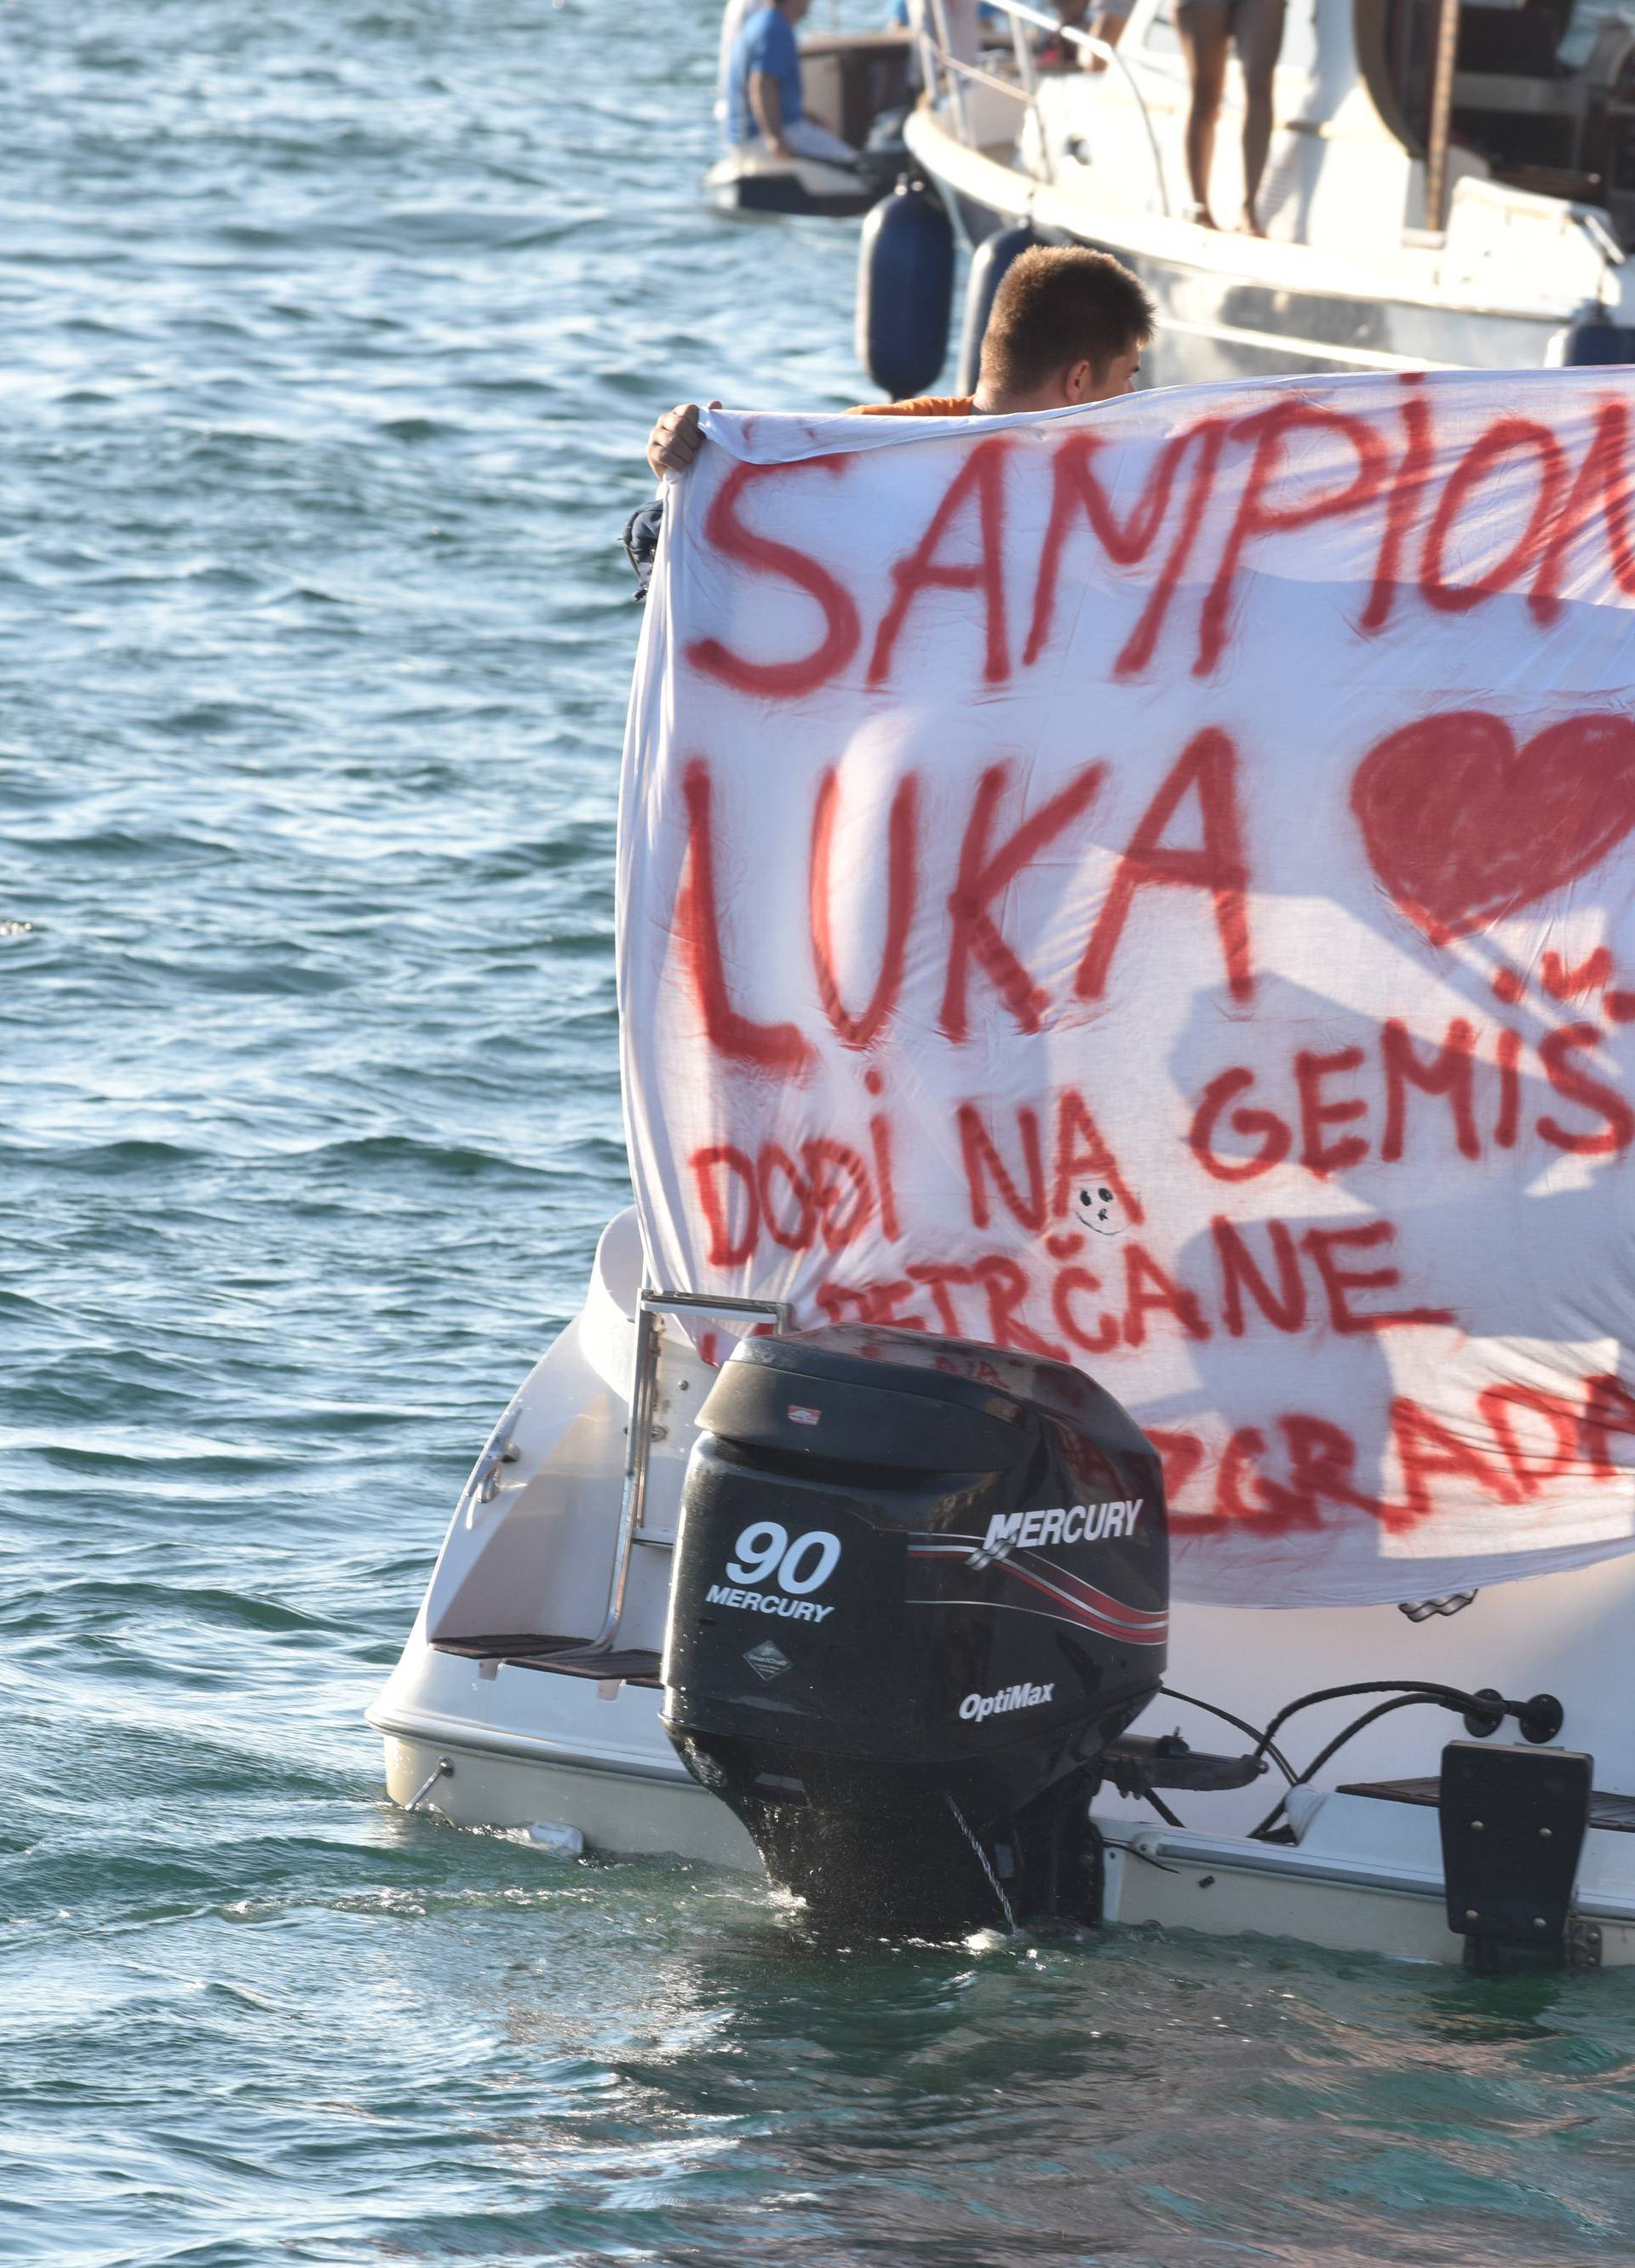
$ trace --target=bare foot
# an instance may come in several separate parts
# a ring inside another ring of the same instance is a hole
[[[1265,235],[1264,228],[1253,207],[1246,205],[1243,210],[1240,224],[1241,232],[1256,238],[1263,239]]]
[[[1218,225],[1207,204],[1194,201],[1187,206],[1185,217],[1189,222],[1205,229],[1213,231],[1218,229]]]

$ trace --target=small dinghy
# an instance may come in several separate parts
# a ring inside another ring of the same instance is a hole
[[[702,178],[706,200],[723,211],[851,218],[867,212],[891,186],[908,161],[902,130],[910,96],[912,43],[906,29],[809,33],[800,42],[803,114],[858,153],[851,164],[799,155],[781,158],[755,146],[729,150]]]
[[[1635,1285],[1624,1206],[1635,1143],[1635,728],[1626,711],[1633,577],[1618,519],[1635,453],[1631,381],[1587,371],[1352,378],[1155,393],[1047,417],[913,421],[708,415],[708,445],[669,501],[630,715],[620,828],[619,956],[624,1095],[636,1204],[604,1230],[584,1304],[502,1413],[460,1498],[405,1654],[373,1707],[393,1800],[468,1826],[527,1827],[548,1850],[663,1853],[762,1872],[843,1933],[1147,1923],[1494,1966],[1635,1962],[1635,1731],[1626,1698],[1635,1601]]]
[[[853,164],[831,163],[802,156],[777,157],[763,150],[730,152],[703,176],[702,188],[706,199],[719,210],[747,214],[806,215],[825,217],[854,217],[868,211],[889,186],[901,159],[889,153],[880,156],[865,150]]]

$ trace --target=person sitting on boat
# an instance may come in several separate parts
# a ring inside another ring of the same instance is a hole
[[[1153,305],[1137,277],[1112,255],[1081,246],[1039,246],[1020,254],[1007,270],[995,295],[983,339],[976,391],[969,395],[862,405],[852,414],[928,416],[1006,415],[1086,406],[1131,392],[1153,327]],[[661,477],[682,474],[695,459],[703,439],[698,404],[684,402],[658,419],[647,445],[648,465]],[[640,580],[644,580],[631,539],[635,521],[625,538]],[[656,543],[657,519],[649,506],[652,540]]]
[[[804,158],[851,167],[855,166],[858,152],[824,126],[803,115],[800,60],[794,28],[807,14],[812,0],[768,0],[768,4],[749,14],[734,48],[728,74],[726,131],[729,141],[742,155],[768,153],[782,158]]]
[[[1185,133],[1185,152],[1191,196],[1187,217],[1203,227],[1217,227],[1210,205],[1210,180],[1229,47],[1235,47],[1244,79],[1245,111],[1242,140],[1243,186],[1241,227],[1255,237],[1264,233],[1258,213],[1258,195],[1268,154],[1273,122],[1273,76],[1282,44],[1285,0],[1176,0],[1175,24],[1188,68],[1191,93]]]
[[[719,40],[714,114],[723,137],[726,134],[729,114],[728,94],[733,63],[737,46],[751,16],[762,11],[768,4],[768,0],[725,0]]]

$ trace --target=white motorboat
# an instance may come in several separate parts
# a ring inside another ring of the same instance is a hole
[[[1456,1962],[1469,1940],[1449,1925],[1437,1763],[1451,1728],[1455,1764],[1491,1766],[1479,1790],[1482,1847],[1455,1844],[1491,1896],[1537,1904],[1542,1944],[1576,1961],[1635,1962],[1635,1795],[1594,1794],[1563,1919],[1534,1871],[1538,1853],[1565,1847],[1581,1790],[1569,1786],[1565,1819],[1536,1785],[1570,1752],[1593,1754],[1596,1779],[1618,1791],[1635,1787],[1635,1745],[1626,1704],[1627,1631],[1635,1610],[1635,1556],[1506,1586],[1410,1617],[1390,1607],[1270,1611],[1175,1603],[1168,1653],[1174,1686],[1140,1715],[1140,1735],[1189,1753],[1154,1756],[1138,1740],[1109,1759],[1091,1812],[1101,1849],[1094,1919],[1292,1934],[1328,1946]],[[716,1375],[677,1319],[717,1303],[645,1293],[636,1215],[624,1211],[603,1232],[583,1308],[534,1366],[495,1428],[460,1498],[407,1650],[369,1714],[385,1737],[387,1792],[398,1804],[432,1807],[459,1826],[566,1825],[602,1852],[664,1854],[758,1870],[757,1845],[727,1802],[689,1772],[661,1723],[663,1654],[676,1541],[697,1414]],[[1293,1698],[1337,1686],[1374,1688],[1293,1719],[1282,1741],[1309,1754],[1377,1697],[1419,1683],[1522,1703],[1522,1715],[1476,1722],[1484,1742],[1468,1741],[1458,1707],[1394,1707],[1289,1794],[1274,1841],[1249,1832],[1276,1802],[1279,1780],[1220,1757],[1222,1724],[1201,1703],[1249,1727],[1268,1726]],[[1138,1793],[1145,1775],[1171,1822]]]
[[[1628,960],[1635,733],[1627,716],[1631,587],[1617,454],[1629,436],[1628,380],[1585,372],[1422,381],[1436,396],[1443,498],[1519,434],[1595,475],[1604,508],[1580,514],[1573,615],[1508,608],[1472,624],[1468,578],[1375,666],[1393,729],[1357,762],[1343,735],[1312,739],[1311,689],[1337,664],[1365,683],[1350,608],[1377,541],[1401,544],[1397,504],[1355,546],[1336,482],[1262,525],[1301,534],[1321,524],[1304,585],[1297,551],[1244,602],[1271,635],[1235,664],[1232,697],[1258,720],[1259,824],[1282,828],[1266,892],[1290,967],[1265,1012],[1274,1067],[1293,1059],[1317,1206],[1301,1248],[1329,1269],[1323,1311],[1307,1310],[1291,1230],[1267,1235],[1295,1270],[1252,1296],[1276,1331],[1241,1369],[1248,1247],[1220,1211],[1222,1186],[1277,1168],[1293,1126],[1263,1108],[1232,1121],[1248,1155],[1219,1152],[1219,1115],[1256,1072],[1192,1062],[1178,1085],[1162,1017],[1204,1017],[1234,1050],[1246,1030],[1229,989],[1247,961],[1241,862],[1171,843],[1179,787],[1207,760],[1225,767],[1233,744],[1199,718],[1219,713],[1175,663],[1131,695],[1130,848],[1115,871],[1208,890],[1201,963],[1153,954],[1122,1005],[1062,1023],[1063,1062],[1123,1101],[1138,1131],[1167,1127],[1188,1182],[1170,1238],[1207,1219],[1210,1250],[1232,1258],[1219,1336],[1133,1238],[1116,1263],[1127,1273],[1126,1315],[1079,1314],[1085,1238],[1122,1237],[1139,1197],[1076,1085],[1052,1095],[1048,1047],[997,924],[985,942],[1007,989],[949,1006],[975,951],[968,910],[1013,883],[1064,797],[1042,802],[1000,854],[990,829],[1005,770],[990,755],[1027,724],[1040,764],[1079,762],[1080,714],[1116,694],[1116,623],[1151,600],[1080,545],[1072,615],[1082,641],[1054,680],[1068,731],[1047,734],[1036,677],[972,703],[970,623],[1002,611],[964,561],[932,563],[922,579],[952,604],[911,658],[917,677],[844,680],[820,703],[804,675],[781,713],[766,681],[787,686],[788,610],[747,655],[715,635],[761,627],[767,596],[748,574],[734,613],[723,526],[755,567],[768,555],[805,603],[825,588],[851,643],[824,642],[825,668],[861,638],[979,474],[1018,498],[1005,522],[1022,568],[1048,551],[1064,474],[1080,497],[1167,495],[1188,437],[1240,416],[1256,443],[1214,523],[1235,562],[1263,437],[1300,424],[1362,462],[1366,417],[1391,428],[1400,388],[1355,376],[972,423],[711,415],[711,447],[673,493],[649,604],[628,737],[620,846],[621,1012],[635,1211],[605,1228],[579,1314],[545,1352],[496,1425],[456,1510],[402,1660],[372,1710],[394,1799],[464,1825],[534,1828],[554,1845],[762,1867],[817,1915],[867,1929],[940,1931],[1052,1915],[1279,1932],[1333,1946],[1485,1963],[1518,1957],[1635,1962],[1635,1737],[1624,1668],[1635,1610],[1628,1348],[1635,1343],[1621,1184],[1561,1169],[1635,1148],[1635,1110],[1568,1058],[1602,1038],[1574,1004],[1603,991],[1609,1034],[1635,1022],[1613,947]],[[904,968],[917,894],[929,1010],[894,1035],[893,1118],[814,1115],[825,1092],[801,1030],[748,1015],[735,989],[766,965],[822,1001],[843,1074],[863,1098],[887,1089],[836,981],[829,840],[837,734],[878,793],[895,731],[977,779],[964,832],[939,820],[951,854],[937,880],[900,890],[916,843],[915,793],[893,792],[884,873],[853,854],[848,941],[884,907],[881,968]],[[1381,1148],[1396,1164],[1408,1085],[1449,1101],[1445,1174],[1422,1184],[1420,1215],[1447,1226],[1437,1305],[1359,1312],[1347,1294],[1404,1280],[1396,1269],[1343,1268],[1333,1253],[1379,1254],[1395,1222],[1330,1212],[1324,1125],[1351,1124],[1368,1106],[1312,1083],[1367,1060],[1360,1046],[1311,1052],[1360,1027],[1300,973],[1334,956],[1377,986],[1396,1131]],[[1474,1027],[1417,1005],[1431,955],[1476,932],[1455,998],[1502,1000],[1517,1019],[1536,963],[1554,1021],[1533,1043],[1551,1074],[1526,1147],[1518,1028],[1499,1036],[1492,1149],[1459,1117],[1470,1096]],[[968,1097],[1003,1053],[1009,1019],[1056,1127],[1055,1211],[1036,1106],[1015,1112],[1030,1201]],[[691,755],[714,672],[750,721],[715,740],[769,832],[752,853],[711,831],[711,773]],[[847,561],[858,598],[808,551],[744,541],[731,501],[754,479]],[[829,1282],[830,1255],[954,1219],[961,1174],[980,1239]],[[996,1246],[990,1177],[1020,1231],[1063,1266],[1049,1296],[1059,1337],[1018,1323],[1028,1279]],[[1298,1490],[1234,1495],[1256,1411],[1313,1447]],[[1502,491],[1460,556],[1514,575],[1538,525],[1533,486]],[[1094,885],[1063,860],[1048,904],[1060,968],[1082,967]],[[1373,1406],[1398,1437],[1399,1501],[1361,1490],[1351,1432]],[[1569,698],[1583,713],[1533,732],[1525,749],[1474,697],[1509,667],[1517,715]],[[792,761],[767,783],[768,718],[806,737],[811,819]],[[1289,1381],[1331,1360],[1334,1418],[1288,1410]],[[1468,1518],[1410,1530],[1429,1510],[1427,1475],[1467,1484]],[[984,1283],[983,1306],[903,1311],[920,1285]],[[1391,1373],[1377,1359],[1384,1329],[1413,1340],[1418,1367]],[[1167,1351],[1148,1341],[1153,1282],[1177,1330]],[[1103,884],[1092,944],[1138,885]],[[803,475],[849,452],[850,497]],[[1444,1424],[1413,1399],[1458,1374]],[[1187,588],[1205,609],[1221,575],[1201,563]],[[1499,775],[1499,801],[1450,798]],[[1416,1053],[1407,1006],[1442,1046]],[[1587,1133],[1550,1116],[1566,1104],[1595,1118]],[[1068,775],[1086,805],[1101,761]]]
[[[1459,0],[1291,0],[1276,85],[1276,122],[1262,197],[1265,239],[1193,223],[1182,153],[1189,89],[1170,0],[1137,0],[1116,50],[1073,32],[1062,34],[1103,67],[1041,71],[1034,60],[1034,31],[1054,19],[1018,0],[998,0],[1013,38],[1005,48],[956,53],[942,0],[924,0],[922,55],[926,93],[905,129],[910,152],[974,245],[1019,222],[1047,240],[1079,240],[1114,252],[1138,272],[1156,300],[1160,324],[1148,377],[1160,385],[1311,371],[1499,367],[1635,360],[1635,12],[1624,0],[1591,8],[1560,0],[1462,6]],[[1218,136],[1211,202],[1224,217],[1241,204],[1241,87],[1234,68]]]

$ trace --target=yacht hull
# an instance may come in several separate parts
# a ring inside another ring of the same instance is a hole
[[[1559,358],[1561,337],[1572,311],[1484,306],[1363,288],[1354,269],[1301,247],[1273,245],[1094,205],[1068,189],[1047,188],[1020,171],[961,144],[924,109],[909,121],[909,146],[968,243],[975,246],[1000,228],[1026,219],[1048,240],[1079,242],[1113,254],[1138,275],[1158,308],[1156,337],[1145,361],[1145,383],[1168,386],[1332,372],[1539,367]]]

